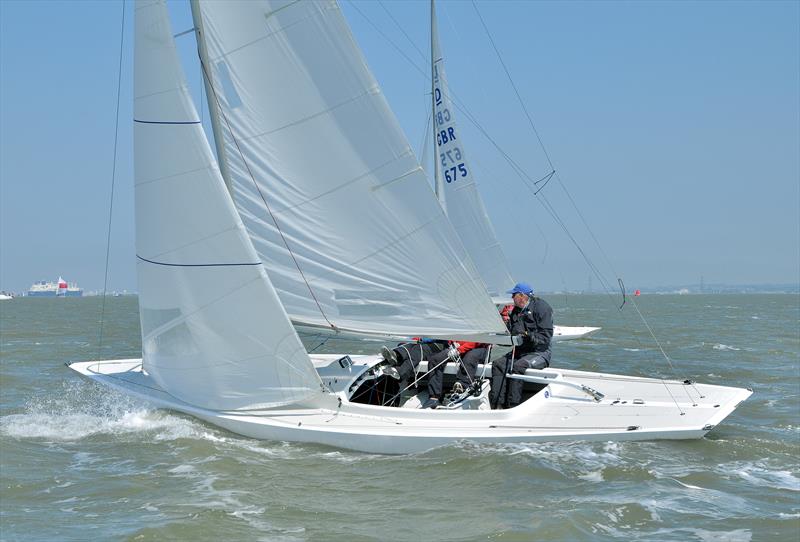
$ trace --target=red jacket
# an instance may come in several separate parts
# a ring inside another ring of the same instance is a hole
[[[471,350],[476,348],[485,346],[485,344],[476,342],[467,342],[449,341],[449,344],[454,344],[454,343],[458,345],[457,349],[460,355],[462,355]],[[423,339],[419,337],[413,337],[413,340],[419,342]]]
[[[474,342],[456,342],[458,351],[460,355],[462,355],[471,350],[479,347],[486,346],[482,343]]]

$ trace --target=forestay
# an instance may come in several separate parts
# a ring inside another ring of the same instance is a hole
[[[320,392],[321,382],[284,311],[225,188],[184,81],[170,30],[166,6],[162,1],[147,0],[136,3],[135,34],[135,78],[134,132],[137,266],[144,369],[172,396],[199,407],[224,410],[261,408],[292,403]]]
[[[388,335],[426,335],[458,338],[475,333],[506,331],[469,256],[434,196],[424,174],[354,40],[336,2],[260,1],[214,1],[193,3],[193,9],[200,9],[201,35],[206,50],[205,69],[212,79],[213,95],[209,97],[214,114],[220,115],[224,139],[223,152],[232,180],[234,200],[255,247],[292,320],[301,323]]]
[[[502,294],[515,283],[476,185],[475,172],[468,160],[464,142],[457,128],[453,103],[450,93],[439,43],[435,9],[432,2],[431,7],[431,35],[433,98],[433,124],[436,167],[435,171],[437,191],[446,209],[449,218],[475,264],[491,295],[497,296]]]

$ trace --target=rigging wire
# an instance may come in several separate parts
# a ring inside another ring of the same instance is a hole
[[[471,0],[472,5],[477,15],[495,53],[502,67],[520,105],[546,159],[551,171],[548,175],[545,186],[554,175],[562,187],[582,221],[609,264],[608,259],[588,224],[561,180],[560,176],[557,171],[540,135],[512,77],[478,8],[475,0]],[[592,263],[591,268],[596,271],[597,277],[608,293],[610,289],[605,279],[599,276],[599,270]],[[619,275],[611,264],[610,266],[617,278]],[[534,196],[538,195],[539,191],[535,191]]]
[[[556,179],[572,205],[612,271],[617,276],[623,298],[618,310],[622,311],[626,301],[624,286],[623,282],[591,228],[569,192],[557,171],[528,110],[508,69],[476,4],[475,0],[471,0],[472,5],[503,69],[530,126],[551,169],[550,176],[555,175]],[[674,366],[659,342],[650,326],[637,306],[636,311],[645,326],[674,373]],[[604,287],[608,290],[607,285],[601,280]],[[534,195],[538,194],[537,190]]]
[[[514,161],[486,131],[478,121],[451,91],[451,97],[454,104],[503,157],[548,213],[560,227],[576,248],[600,283],[609,299],[613,301],[612,288],[599,269],[588,256],[545,195],[541,191],[554,176],[612,271],[618,278],[624,299],[624,288],[617,272],[598,240],[557,171],[530,114],[527,109],[504,61],[477,7],[475,0],[471,0],[474,8],[523,110],[530,126],[552,171],[540,180],[534,181],[521,166]],[[351,1],[350,5],[402,56],[426,79],[430,76],[422,69]],[[675,375],[674,366],[638,307],[637,313]],[[401,32],[424,59],[424,55],[380,0],[381,6]],[[623,298],[623,302],[619,309],[620,314],[625,303]],[[543,187],[537,187],[540,182],[544,182]],[[531,184],[537,189],[532,189]]]
[[[418,156],[420,156],[421,165],[424,171],[427,164],[429,151],[428,152],[430,135],[432,131],[431,129],[432,111],[428,111],[427,118],[425,123],[423,139]]]
[[[458,110],[463,113],[469,122],[478,129],[481,133],[495,148],[511,166],[518,175],[523,178],[523,185],[526,179],[533,184],[538,184],[538,181],[534,181],[528,175],[499,145],[483,128],[464,103],[462,103],[450,88],[450,97]],[[419,66],[395,43],[363,12],[350,0],[350,5],[402,56],[429,82],[430,75]],[[384,10],[401,33],[425,62],[427,58],[391,13],[385,6],[382,1],[378,0]],[[536,227],[546,244],[548,244],[545,234],[537,222]],[[547,212],[552,215],[556,211],[553,209]],[[563,274],[559,268],[558,272],[562,277],[563,283]],[[604,281],[602,277],[598,277],[602,285]],[[591,264],[587,259],[587,264],[592,268]],[[576,245],[579,251],[582,249]],[[573,243],[577,242],[573,238]],[[541,201],[537,198],[542,205]]]
[[[378,3],[383,9],[396,26],[405,37],[412,46],[419,54],[425,60],[426,56],[422,51],[410,37],[408,34],[391,13],[386,7],[382,0],[378,0]]]
[[[581,219],[584,225],[614,273],[618,278],[619,275],[594,234],[574,200],[561,179],[554,166],[551,158],[538,131],[513,79],[498,49],[476,4],[475,0],[471,0],[472,5],[491,44],[511,85],[532,130],[536,137],[542,151],[550,167],[562,189],[567,196],[575,210]]]
[[[451,90],[451,97],[454,105],[467,119],[491,144],[497,150],[527,187],[528,183],[534,184],[536,181],[509,155],[502,148],[488,133],[466,107]],[[601,275],[599,270],[591,261],[586,253],[577,240],[568,229],[565,223],[542,193],[541,195],[533,194],[564,232],[579,252],[593,273],[603,286],[609,298],[613,298],[607,280]],[[418,65],[388,36],[356,5],[350,0],[350,5],[404,58],[426,79],[430,76]]]
[[[121,84],[123,52],[125,21],[125,0],[122,0],[121,7],[120,42],[119,48],[118,71],[114,140],[112,162],[111,189],[110,193],[106,248],[103,292],[101,306],[100,327],[98,341],[98,359],[101,353],[103,340],[105,306],[107,290],[112,220],[113,214],[113,207],[117,162],[117,153],[119,134],[119,118],[121,91]]]

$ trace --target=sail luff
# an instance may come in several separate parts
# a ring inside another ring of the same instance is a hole
[[[214,137],[217,159],[219,168],[229,194],[233,195],[233,186],[224,147],[223,132],[220,119],[219,108],[214,97],[214,92],[207,74],[208,54],[205,41],[202,37],[204,33],[202,14],[199,8],[199,0],[190,0],[190,4],[199,56],[201,64],[202,77],[206,93],[206,98]]]

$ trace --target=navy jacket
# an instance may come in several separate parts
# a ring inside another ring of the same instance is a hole
[[[515,306],[509,316],[508,328],[512,335],[523,335],[523,343],[515,349],[517,357],[534,352],[543,352],[549,350],[553,332],[553,319],[551,306],[545,301],[539,297],[531,296],[527,305],[522,310]]]

